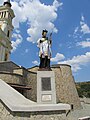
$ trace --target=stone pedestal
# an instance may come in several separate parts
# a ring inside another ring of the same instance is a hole
[[[54,71],[37,71],[37,103],[44,103],[49,104],[47,103],[51,104],[49,103],[55,104],[56,102],[56,95],[55,82],[55,78]]]

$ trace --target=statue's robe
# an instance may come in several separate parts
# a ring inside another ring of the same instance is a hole
[[[47,68],[45,67],[49,68],[50,66],[51,50],[51,41],[46,38],[42,38],[37,41],[39,49],[41,50],[39,50],[40,64],[40,68]]]

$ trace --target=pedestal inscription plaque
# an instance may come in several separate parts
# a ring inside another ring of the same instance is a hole
[[[42,101],[51,101],[52,99],[52,95],[42,95]]]
[[[41,78],[41,81],[42,91],[50,91],[51,89],[51,78],[49,77],[45,77]]]

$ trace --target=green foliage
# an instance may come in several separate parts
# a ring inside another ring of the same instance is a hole
[[[79,95],[79,97],[83,97],[84,96],[88,98],[90,98],[90,82],[78,82],[80,83],[76,83],[76,87]]]

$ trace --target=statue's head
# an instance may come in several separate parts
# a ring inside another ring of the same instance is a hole
[[[42,36],[46,37],[48,31],[46,29],[42,31]]]

